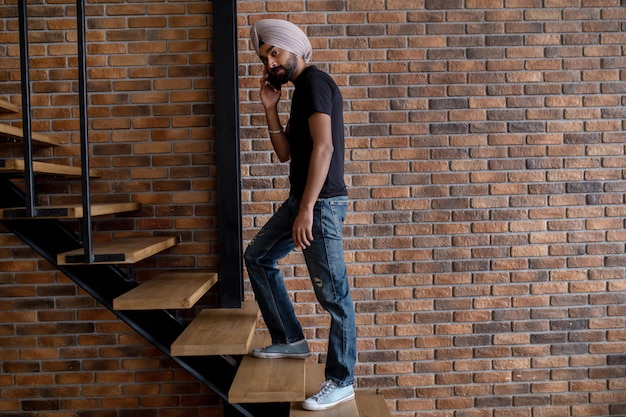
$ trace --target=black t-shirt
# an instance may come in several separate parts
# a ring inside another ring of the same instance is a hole
[[[327,114],[331,117],[332,129],[332,137],[334,149],[327,177],[318,198],[327,198],[347,195],[344,179],[344,149],[343,100],[338,87],[334,81],[329,75],[313,66],[308,66],[298,77],[294,82],[295,90],[293,94],[289,121],[290,171],[291,194],[296,197],[301,198],[305,188],[313,144],[309,127],[309,119],[312,114],[318,112]]]

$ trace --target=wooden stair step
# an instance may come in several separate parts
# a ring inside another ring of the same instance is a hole
[[[388,409],[387,405],[383,396],[381,395],[362,395],[356,394],[355,397],[359,414],[358,413],[359,417],[391,417],[391,414]]]
[[[302,409],[300,401],[292,403],[290,409],[290,417],[391,417],[383,396],[379,395],[362,394],[356,393],[354,400],[347,401],[330,409],[321,411],[310,411]],[[313,395],[319,390],[320,386],[325,380],[324,372],[325,364],[306,363],[306,397]]]
[[[179,242],[179,236],[169,236],[167,237],[137,237],[113,240],[109,242],[96,244],[92,245],[92,252],[96,259],[90,264],[133,264],[174,246]],[[62,253],[57,255],[57,263],[60,265],[66,265],[85,264],[83,256],[84,251],[82,248]]]
[[[82,177],[82,172],[81,167],[70,166],[43,162],[33,161],[33,172],[36,174],[57,176],[70,177]],[[24,172],[25,168],[24,161],[21,159],[0,159],[0,174],[4,173],[13,174],[20,174]],[[100,172],[98,170],[90,169],[90,177],[96,177],[100,176]]]
[[[301,359],[261,359],[250,356],[244,356],[229,391],[228,400],[231,403],[289,402],[305,400],[305,361]]]
[[[0,136],[15,141],[22,141],[24,138],[24,133],[22,128],[10,125],[4,123],[0,123]],[[31,132],[31,136],[33,143],[56,146],[60,145],[60,141],[58,138],[36,132]]]
[[[35,207],[35,218],[40,218],[75,219],[83,217],[83,205],[69,205],[63,206],[59,205],[47,206],[39,206]],[[133,202],[129,203],[96,203],[91,205],[91,216],[101,216],[138,210],[141,203]],[[26,208],[22,207],[10,208],[0,209],[0,218],[5,219],[16,219],[29,218],[26,214]]]
[[[113,310],[148,310],[171,309],[189,309],[217,282],[217,273],[206,271],[173,271],[160,274],[130,291],[114,299]]]
[[[224,308],[206,309],[200,312],[171,346],[171,356],[238,355],[244,355],[248,353],[254,337],[259,315],[258,305],[253,301],[243,302],[242,308]]]
[[[18,113],[20,108],[16,105],[5,100],[0,100],[0,113]]]

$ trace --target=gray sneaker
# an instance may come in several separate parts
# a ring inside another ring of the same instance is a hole
[[[307,341],[303,339],[299,341],[287,344],[275,344],[262,348],[256,348],[252,350],[252,356],[259,358],[286,358],[307,359],[311,354]]]
[[[328,380],[322,384],[319,392],[305,400],[302,404],[303,409],[312,411],[323,410],[330,408],[354,398],[354,390],[352,385],[341,387],[331,380]]]

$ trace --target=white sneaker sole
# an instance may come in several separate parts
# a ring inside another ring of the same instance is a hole
[[[281,353],[269,352],[271,353],[261,351],[253,350],[251,355],[257,358],[270,359],[286,358],[297,359],[307,359],[312,353],[295,353],[291,354],[287,353]]]

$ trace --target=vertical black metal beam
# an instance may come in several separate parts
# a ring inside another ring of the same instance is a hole
[[[24,170],[24,182],[26,197],[26,215],[32,218],[35,214],[35,208],[36,194],[34,181],[33,162],[33,152],[31,126],[30,84],[29,73],[28,23],[27,0],[18,0],[18,8],[20,51],[20,58],[22,105],[23,134],[24,138],[23,146]]]
[[[84,249],[84,260],[87,264],[93,262],[91,219],[90,176],[88,128],[86,58],[85,21],[85,11],[84,0],[76,0],[77,18],[78,67],[79,99],[80,144],[81,156],[81,169],[82,175],[81,180],[82,194],[83,216],[81,226],[81,238]]]
[[[236,0],[213,0],[213,28],[215,97],[217,193],[219,248],[220,303],[222,307],[240,308],[243,296],[242,220],[241,195],[239,110],[238,89],[237,26]]]

